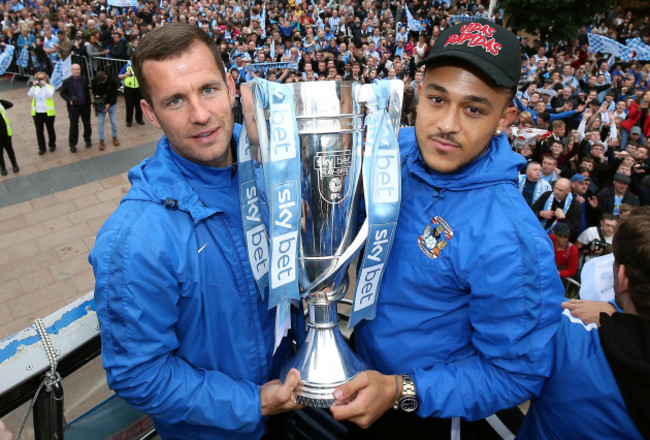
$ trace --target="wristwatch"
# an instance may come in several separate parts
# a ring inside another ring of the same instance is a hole
[[[407,374],[402,374],[402,390],[401,397],[395,400],[393,408],[396,409],[400,409],[405,412],[410,413],[416,411],[419,406],[419,402],[418,402],[415,384],[411,376]]]

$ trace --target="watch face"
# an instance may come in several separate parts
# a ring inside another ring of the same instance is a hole
[[[418,409],[419,404],[417,399],[413,397],[404,397],[400,402],[400,407],[403,411],[408,412],[412,412]]]

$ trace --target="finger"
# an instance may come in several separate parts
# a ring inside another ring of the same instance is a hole
[[[362,404],[361,399],[356,399],[351,401],[338,401],[333,404],[330,408],[331,413],[336,420],[351,420],[362,415],[364,406]]]
[[[291,390],[293,390],[299,385],[300,381],[300,374],[298,370],[294,368],[289,371],[289,372],[286,377],[283,386]]]
[[[336,388],[333,394],[334,398],[339,401],[347,399],[359,390],[365,386],[365,379],[366,375],[362,371],[359,375],[350,381]]]

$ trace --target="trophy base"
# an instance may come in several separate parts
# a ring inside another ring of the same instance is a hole
[[[333,393],[337,387],[351,380],[359,373],[367,369],[365,363],[351,349],[338,328],[339,321],[335,318],[334,322],[319,324],[308,323],[308,330],[305,340],[296,353],[282,369],[281,376],[285,379],[290,369],[295,368],[300,372],[302,387],[296,398],[297,402],[306,406],[324,408],[329,408],[335,401]],[[333,308],[335,313],[336,302],[324,307]]]

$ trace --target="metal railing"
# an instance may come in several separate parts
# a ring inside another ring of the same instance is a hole
[[[120,71],[128,62],[127,60],[99,57],[95,57],[91,59],[85,56],[77,55],[72,55],[71,63],[80,65],[82,72],[81,74],[87,78],[90,84],[93,79],[96,72],[100,70],[104,71],[109,77],[113,79],[119,84],[118,76]],[[21,50],[17,47],[14,52],[13,59],[6,71],[5,74],[13,75],[11,82],[19,78],[26,78],[26,84],[29,85],[33,80],[33,76],[38,69],[32,66],[27,68],[18,66],[16,62],[20,54]],[[49,58],[45,58],[40,64],[39,68],[51,75],[53,66]]]

